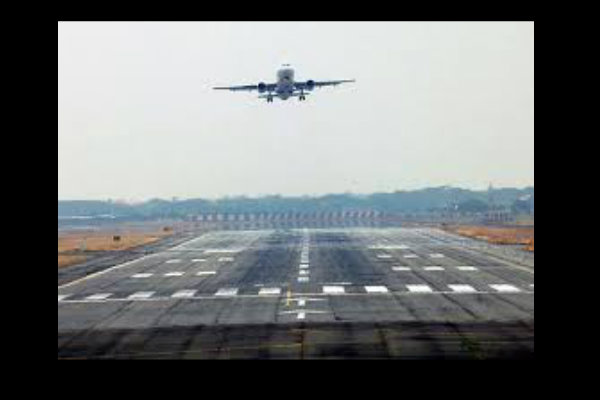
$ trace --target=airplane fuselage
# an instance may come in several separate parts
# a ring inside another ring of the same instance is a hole
[[[276,95],[282,100],[287,100],[293,95],[294,91],[294,85],[295,71],[291,68],[287,67],[281,69],[277,72],[277,76]]]

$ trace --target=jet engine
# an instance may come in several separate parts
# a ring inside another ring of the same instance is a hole
[[[308,80],[306,84],[306,90],[311,91],[315,88],[315,81],[311,80]]]
[[[265,93],[267,90],[267,86],[266,84],[261,82],[261,83],[258,84],[258,89],[259,93]]]

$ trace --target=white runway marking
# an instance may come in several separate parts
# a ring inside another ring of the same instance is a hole
[[[197,291],[195,290],[181,290],[172,295],[172,298],[179,299],[189,298],[193,298],[196,295]]]
[[[243,250],[237,249],[209,249],[204,251],[204,254],[221,254],[238,253],[242,251]]]
[[[414,254],[407,254],[409,255],[405,255],[404,258],[407,259],[414,259],[418,258],[418,256]]]
[[[302,299],[304,300],[298,300],[298,306],[301,307],[305,307],[306,305],[306,300]]]
[[[259,295],[262,296],[279,296],[281,293],[281,289],[279,288],[264,288],[260,290]]]
[[[491,288],[499,292],[504,293],[514,293],[521,292],[521,289],[517,288],[516,286],[505,284],[499,284],[497,285],[489,285]]]
[[[477,291],[475,288],[469,285],[448,285],[449,288],[453,291],[459,293],[476,293]]]
[[[182,262],[181,260],[177,259],[172,259],[174,260],[170,260],[165,263],[167,264],[178,264]]]
[[[233,262],[235,259],[231,257],[223,257],[218,259],[219,262]]]
[[[431,254],[430,256],[431,258],[438,259],[445,258],[445,255],[437,253],[435,254]]]
[[[128,297],[129,300],[145,300],[150,299],[153,295],[154,297],[155,292],[138,292]]]
[[[458,270],[463,271],[478,271],[478,268],[469,266],[460,266],[462,267],[457,267]]]
[[[301,276],[305,276],[309,275],[309,271],[307,270],[301,270],[300,272],[299,270],[299,275]]]
[[[531,284],[530,287],[533,288],[534,288],[534,284]]]
[[[196,274],[196,276],[210,276],[215,275],[218,273],[215,271],[201,271]]]
[[[407,289],[411,292],[416,293],[432,293],[433,291],[429,286],[425,285],[407,285]]]
[[[381,254],[377,256],[377,258],[382,259],[392,259],[392,256],[390,255],[385,254]]]
[[[371,250],[405,250],[409,249],[409,247],[405,245],[375,245],[373,246],[369,246],[370,251]]]
[[[323,293],[326,294],[345,294],[345,288],[342,286],[324,286],[323,289]]]
[[[238,295],[239,289],[235,288],[226,288],[224,289],[220,289],[215,295],[215,296],[222,297],[234,297]]]
[[[113,295],[111,294],[108,293],[104,294],[98,294],[90,296],[87,297],[86,300],[91,301],[102,301],[107,299]]]
[[[424,270],[427,271],[445,271],[445,268],[443,267],[431,266],[433,267],[424,267]]]
[[[204,259],[194,259],[193,258],[192,263],[200,263],[205,262],[208,260]]]
[[[146,279],[151,277],[154,275],[151,273],[142,273],[134,275],[133,274],[132,278],[137,279]]]
[[[310,282],[310,278],[306,277],[299,277],[298,280],[299,283],[306,283]]]
[[[310,265],[308,264],[300,264],[299,268],[302,269],[309,269],[310,267]]]
[[[169,272],[171,273],[167,273],[163,276],[168,277],[179,277],[184,276],[184,273],[182,272]]]
[[[365,289],[367,293],[389,293],[389,289],[383,286],[365,286]]]
[[[297,319],[300,320],[305,320],[306,316],[306,313],[302,312],[300,313],[298,313],[298,315]]]
[[[58,295],[58,302],[60,302],[68,298],[69,297],[71,296],[69,295]]]
[[[396,272],[400,272],[411,271],[411,268],[407,267],[393,267],[392,270]]]

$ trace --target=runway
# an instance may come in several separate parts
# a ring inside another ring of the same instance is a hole
[[[465,240],[434,229],[362,229],[211,232],[175,247],[58,287],[58,358],[235,358],[318,358],[534,358],[534,270],[478,251]]]

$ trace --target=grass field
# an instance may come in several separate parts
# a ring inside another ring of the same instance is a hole
[[[107,232],[75,233],[65,234],[58,238],[58,268],[62,268],[85,261],[89,255],[89,252],[114,251],[122,251],[153,243],[158,241],[172,234],[172,232],[159,231],[155,232],[125,232],[111,233]],[[120,240],[115,240],[115,236],[120,236]]]
[[[524,245],[526,250],[533,252],[534,250],[534,227],[498,227],[476,226],[454,226],[446,228],[451,232],[474,239],[484,240],[492,244],[520,245]]]

